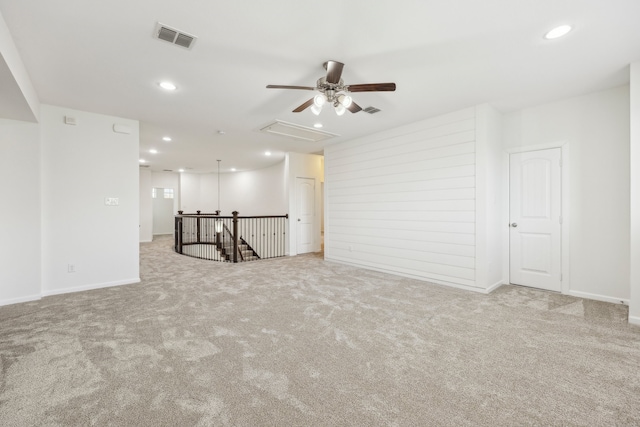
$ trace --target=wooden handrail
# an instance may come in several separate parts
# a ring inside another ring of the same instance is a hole
[[[175,218],[175,241],[174,250],[178,253],[194,257],[222,261],[239,262],[256,259],[277,257],[285,255],[287,224],[289,214],[281,215],[239,216],[237,211],[233,211],[233,216],[221,216],[219,211],[212,213],[203,213],[199,210],[194,213],[186,213],[179,211]],[[246,259],[244,253],[240,251],[240,242],[253,252],[250,258]],[[222,232],[216,232],[218,222],[222,222],[223,227]],[[231,243],[231,247],[224,244]],[[185,247],[191,248],[185,251]],[[233,254],[229,253],[230,248]]]

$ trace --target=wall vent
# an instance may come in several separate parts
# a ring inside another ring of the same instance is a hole
[[[262,132],[280,135],[312,142],[316,142],[335,137],[339,135],[324,131],[279,120],[275,120],[274,122],[260,129],[261,133]]]
[[[380,112],[381,110],[377,108],[370,106],[368,107],[363,109],[363,111],[370,114],[374,114]]]
[[[149,168],[150,165],[141,165],[143,164],[139,165],[140,168]]]
[[[196,40],[196,36],[194,36],[166,25],[158,22],[155,30],[154,37],[188,49],[191,49]]]

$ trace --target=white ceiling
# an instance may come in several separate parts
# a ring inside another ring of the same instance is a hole
[[[141,120],[141,156],[148,160],[153,170],[188,168],[195,172],[215,171],[218,159],[222,159],[222,171],[258,169],[279,162],[287,151],[307,153],[321,152],[324,146],[487,101],[503,112],[628,83],[628,64],[640,59],[640,1],[636,0],[324,0],[224,1],[202,0],[178,1],[156,0],[0,0],[0,8],[42,103]],[[361,112],[338,117],[328,108],[316,117],[308,109],[299,114],[290,111],[311,97],[312,92],[264,88],[268,84],[314,86],[317,79],[325,74],[322,63],[330,59],[345,63],[343,78],[346,84],[396,82],[397,92],[355,93],[352,98],[362,107],[375,106],[383,111],[374,115]],[[275,119],[311,126],[320,120],[325,130],[342,136],[315,144],[256,132]],[[152,38],[157,21],[199,37],[191,51]],[[574,32],[559,40],[543,40],[544,32],[564,22],[574,26]],[[163,92],[156,83],[171,79],[179,88],[173,93]],[[0,88],[11,86],[10,75],[0,72]],[[174,141],[165,144],[160,137],[170,135]],[[15,102],[17,109],[24,109],[24,102]],[[6,111],[6,96],[0,111]],[[159,154],[147,153],[153,147]],[[266,158],[266,149],[274,154]]]

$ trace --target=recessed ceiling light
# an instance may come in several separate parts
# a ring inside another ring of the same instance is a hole
[[[223,130],[219,130],[216,132],[220,135],[224,135],[227,133]]]
[[[324,126],[320,123],[316,123],[312,126],[314,126],[314,128],[321,128]]]
[[[270,151],[266,151],[265,154],[267,156],[271,156],[271,152]]]
[[[167,136],[166,136],[162,138],[164,140],[162,141],[169,142],[173,139],[171,137]]]
[[[176,85],[172,83],[167,81],[164,81],[159,83],[159,86],[164,89],[170,91],[176,90]]]
[[[545,34],[544,38],[547,39],[555,39],[563,36],[569,33],[572,29],[573,28],[569,25],[562,25],[555,28],[554,28]]]
[[[236,168],[231,168],[231,171],[234,172],[236,171]]]
[[[157,154],[159,152],[155,149],[151,149],[150,148],[149,153],[153,154]]]
[[[181,168],[181,169],[178,170],[178,172],[184,172],[185,170]]]
[[[139,159],[139,163],[144,163],[147,161],[144,159]]]

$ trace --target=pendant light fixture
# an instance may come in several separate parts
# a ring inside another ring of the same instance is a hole
[[[217,195],[218,199],[217,208],[217,214],[220,215],[220,187],[221,189],[220,180],[220,164],[221,160],[217,160],[218,165],[217,170],[217,177],[218,191]],[[223,229],[223,223],[222,221],[219,217],[215,222],[215,229],[216,233],[221,233]]]

